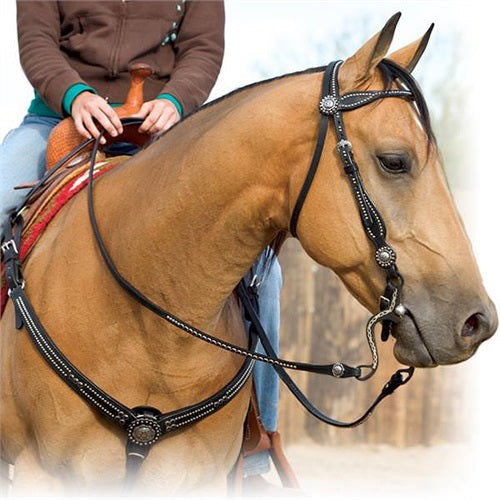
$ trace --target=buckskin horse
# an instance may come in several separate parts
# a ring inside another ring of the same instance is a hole
[[[345,62],[329,66],[332,75],[323,81],[324,67],[288,75],[240,89],[194,113],[153,144],[97,179],[93,188],[93,208],[107,253],[128,283],[152,302],[223,343],[248,348],[237,296],[232,292],[261,252],[279,236],[294,234],[312,259],[336,272],[352,295],[375,315],[389,311],[395,358],[413,367],[429,367],[460,362],[472,356],[481,342],[493,335],[497,325],[496,311],[485,290],[464,229],[448,190],[422,96],[410,74],[425,49],[429,34],[386,57],[399,16],[395,16]],[[2,458],[15,465],[15,486],[31,485],[51,493],[119,488],[125,477],[125,433],[77,393],[88,381],[67,381],[46,363],[25,331],[16,329],[16,323],[30,323],[29,317],[13,308],[26,293],[39,319],[61,353],[125,409],[144,404],[170,413],[211,397],[240,371],[244,360],[229,350],[221,350],[179,330],[124,291],[106,267],[89,222],[85,189],[69,201],[50,224],[24,264],[25,291],[15,283],[2,320],[1,438]],[[225,489],[227,476],[237,459],[250,394],[248,384],[218,410],[156,442],[134,480],[138,492],[170,493]],[[139,440],[154,436],[154,416],[145,414],[141,426],[135,420],[130,434]],[[381,290],[392,289],[380,308]],[[12,250],[7,241],[3,246],[6,254]]]

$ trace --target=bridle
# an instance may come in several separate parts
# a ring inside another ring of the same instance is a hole
[[[383,218],[365,190],[359,169],[354,159],[352,144],[347,138],[342,113],[356,109],[381,99],[394,97],[413,100],[414,96],[412,92],[404,89],[376,91],[359,91],[340,95],[338,76],[342,61],[336,61],[327,66],[324,74],[322,86],[322,97],[319,104],[319,110],[321,114],[320,128],[316,145],[306,178],[299,194],[291,216],[290,233],[297,238],[297,228],[299,216],[314,179],[323,151],[329,121],[331,117],[337,140],[336,148],[351,186],[364,231],[375,248],[374,258],[377,264],[386,274],[386,287],[381,296],[380,312],[372,317],[367,326],[367,338],[372,354],[372,364],[361,366],[370,369],[367,375],[356,378],[363,380],[370,378],[378,367],[378,356],[372,328],[382,317],[383,325],[382,339],[387,341],[393,324],[399,322],[401,317],[406,313],[406,309],[401,303],[402,288],[404,281],[396,266],[396,253],[386,240],[386,228]],[[388,60],[384,60],[385,65],[399,69],[395,64]]]
[[[326,67],[322,88],[320,132],[308,172],[291,217],[290,232],[297,237],[297,224],[301,210],[310,189],[322,155],[329,121],[332,116],[337,136],[337,148],[350,181],[365,232],[376,248],[375,260],[387,274],[387,286],[381,298],[380,311],[369,319],[367,326],[367,337],[372,354],[372,364],[354,367],[338,362],[322,365],[283,360],[276,355],[259,320],[257,304],[258,289],[243,279],[237,288],[246,319],[250,322],[248,349],[221,340],[176,317],[146,296],[121,274],[107,250],[99,229],[93,202],[93,177],[100,136],[95,140],[90,165],[88,191],[88,211],[94,235],[104,262],[114,278],[126,292],[143,306],[176,327],[193,336],[220,348],[245,357],[243,364],[233,379],[215,394],[199,403],[164,414],[156,408],[144,406],[129,408],[113,398],[100,388],[70,362],[54,343],[35,312],[24,290],[25,286],[19,252],[22,228],[21,207],[15,210],[4,232],[6,240],[2,245],[9,295],[15,306],[16,328],[26,327],[35,346],[56,374],[91,407],[127,433],[127,478],[132,480],[152,445],[169,433],[177,431],[210,415],[230,402],[250,378],[256,360],[272,365],[281,379],[303,406],[315,417],[328,424],[340,427],[353,427],[363,422],[383,399],[410,380],[414,371],[412,367],[396,371],[373,403],[361,417],[348,423],[332,419],[316,408],[293,382],[286,370],[299,370],[342,378],[353,377],[363,382],[373,375],[378,365],[378,357],[373,330],[377,323],[384,322],[383,338],[387,338],[389,329],[406,312],[400,301],[403,281],[396,267],[396,254],[386,241],[386,229],[382,218],[365,191],[358,168],[353,158],[352,147],[347,138],[341,114],[386,97],[414,98],[412,92],[405,90],[354,92],[339,96],[338,73],[342,61],[337,61]],[[123,120],[124,126],[136,125],[142,121],[135,119]],[[68,158],[67,156],[47,174],[52,175]],[[256,351],[259,339],[266,354],[261,354]],[[369,369],[365,375],[362,369]]]

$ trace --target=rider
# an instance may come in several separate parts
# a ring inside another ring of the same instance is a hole
[[[45,154],[48,137],[54,126],[67,116],[72,116],[78,132],[85,138],[98,137],[100,126],[114,138],[122,132],[122,126],[113,106],[124,102],[129,83],[128,66],[135,62],[147,63],[156,70],[154,77],[147,80],[144,86],[145,101],[137,116],[144,119],[139,131],[153,135],[162,134],[205,101],[219,74],[224,50],[224,6],[222,0],[202,1],[171,0],[163,2],[114,0],[105,2],[40,0],[35,2],[17,0],[18,36],[21,64],[28,79],[34,88],[34,97],[20,126],[8,133],[0,147],[0,222],[3,226],[10,211],[22,202],[25,193],[13,187],[41,178],[45,170]],[[264,325],[273,341],[277,345],[279,322],[279,293],[281,278],[279,267],[276,262],[260,287],[260,307]],[[263,421],[269,431],[276,430],[277,408],[277,379],[270,367],[257,367],[256,383]],[[246,475],[258,475],[268,470],[269,457],[260,455],[245,462]]]
[[[125,100],[129,82],[128,68],[131,63],[144,62],[154,68],[156,74],[144,84],[145,102],[138,115],[145,120],[141,128],[142,133],[158,134],[164,132],[206,99],[217,78],[222,61],[224,40],[224,15],[222,2],[123,2],[119,1],[99,2],[86,1],[60,2],[53,0],[30,2],[18,0],[17,5],[19,50],[22,67],[35,90],[34,98],[21,125],[8,134],[2,146],[0,158],[1,192],[1,216],[4,220],[8,210],[21,202],[24,193],[11,189],[16,185],[39,179],[45,170],[46,141],[51,130],[63,117],[71,115],[80,134],[87,138],[98,135],[97,123],[113,137],[122,132],[122,126],[112,106]]]

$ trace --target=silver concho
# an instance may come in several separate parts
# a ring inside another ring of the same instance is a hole
[[[396,260],[396,253],[390,246],[385,246],[380,248],[376,251],[375,258],[379,266],[383,268],[387,268],[394,264]]]
[[[337,378],[341,377],[343,375],[345,370],[343,364],[341,363],[334,363],[332,367],[332,375]]]
[[[135,444],[144,446],[151,445],[157,441],[161,434],[161,429],[158,423],[153,419],[145,417],[141,417],[134,420],[127,428],[127,433],[130,440]]]
[[[328,115],[332,115],[338,111],[339,105],[339,100],[333,96],[327,95],[321,99],[319,105],[319,109],[322,114]]]

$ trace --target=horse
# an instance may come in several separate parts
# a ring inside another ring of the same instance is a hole
[[[247,339],[235,288],[264,249],[273,242],[290,236],[290,221],[313,154],[319,127],[318,108],[323,68],[315,68],[247,86],[201,108],[142,151],[100,177],[94,185],[95,210],[108,251],[129,282],[178,317],[224,341],[245,347]],[[467,236],[447,186],[435,140],[418,107],[406,98],[385,98],[344,113],[344,124],[366,188],[387,224],[387,237],[398,256],[398,267],[404,280],[403,296],[404,312],[391,331],[396,359],[417,368],[456,363],[468,359],[497,328],[496,310],[485,290]],[[71,199],[45,231],[25,263],[26,292],[43,323],[62,352],[112,396],[130,406],[145,404],[168,411],[202,400],[224,385],[239,370],[243,359],[183,333],[148,310],[123,291],[105,267],[89,224],[85,190]],[[15,329],[15,312],[10,300],[2,319],[1,440],[2,458],[15,465],[14,489],[34,487],[55,494],[71,491],[117,491],[125,477],[124,435],[72,391],[46,364],[26,334]],[[378,312],[380,292],[387,285],[384,271],[374,260],[372,247],[359,220],[358,209],[337,150],[337,139],[331,127],[326,133],[325,146],[294,230],[305,252],[338,275],[351,294],[372,313]],[[226,491],[227,476],[238,458],[251,389],[248,382],[240,393],[218,412],[154,444],[133,485],[142,494]],[[424,51],[429,34],[388,55],[399,14],[339,66],[340,93],[402,88],[399,80],[382,72],[386,59],[410,74]]]

